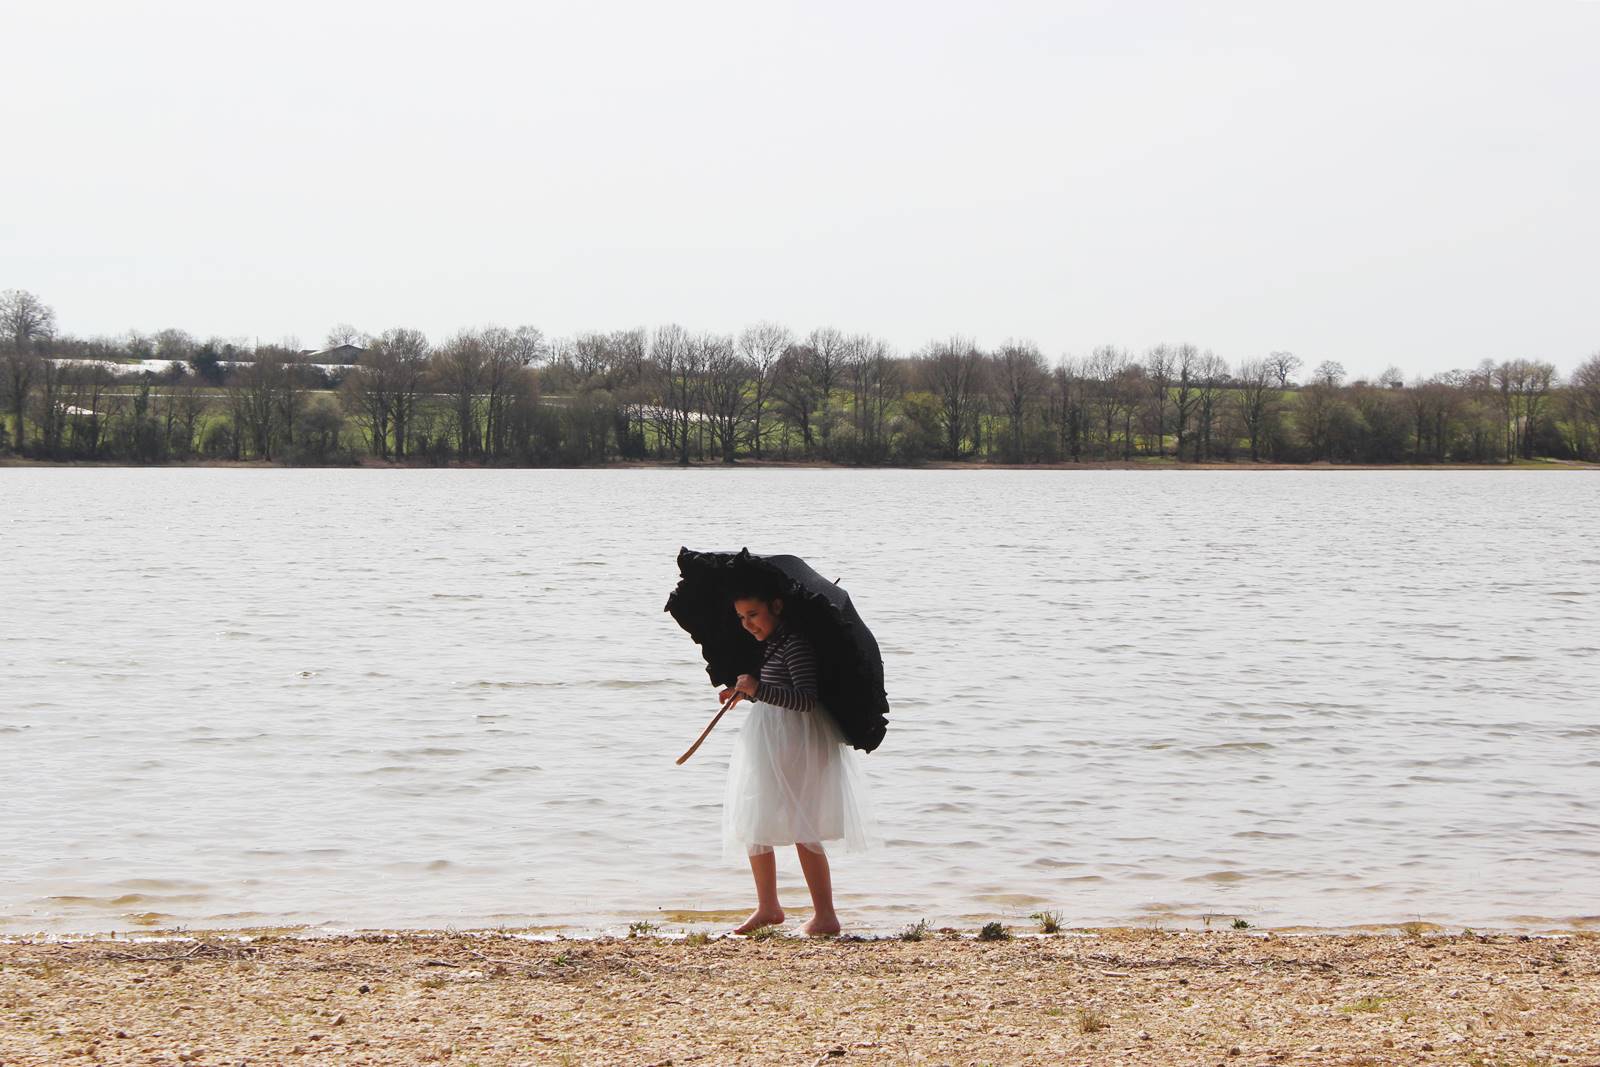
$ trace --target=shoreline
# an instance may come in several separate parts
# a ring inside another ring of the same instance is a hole
[[[1515,935],[1289,936],[1229,930],[1187,933],[1125,930],[988,941],[930,933],[923,940],[773,938],[536,940],[501,934],[416,933],[303,939],[266,936],[244,943],[203,936],[182,941],[0,941],[0,1061],[8,1067],[76,1062],[118,1064],[525,1064],[1126,1063],[1594,1064],[1600,1056],[1600,936],[1586,931],[1550,939]]]
[[[450,471],[563,471],[666,470],[727,471],[752,470],[931,471],[1291,471],[1497,471],[1600,470],[1600,463],[1572,460],[1536,460],[1505,464],[1442,463],[1430,464],[1375,464],[1251,462],[1184,462],[1154,459],[1127,461],[1106,460],[1020,464],[961,461],[931,461],[914,465],[861,465],[811,460],[799,461],[742,459],[732,464],[705,460],[684,466],[670,460],[617,461],[579,466],[530,466],[465,463],[398,463],[365,458],[352,464],[290,465],[269,461],[204,459],[147,464],[92,460],[54,460],[0,455],[0,468],[179,469]]]
[[[634,938],[640,930],[661,941],[722,935],[747,916],[749,907],[712,910],[661,909],[632,918],[616,915],[595,924],[532,921],[491,925],[401,926],[361,926],[332,922],[286,922],[231,926],[179,923],[69,929],[0,927],[0,944],[72,944],[104,941],[124,944],[220,940],[291,939],[307,943],[372,938],[431,938],[451,936],[590,943]],[[996,913],[988,917],[967,916],[957,925],[930,926],[943,940],[976,939],[985,925],[1002,927],[1009,938],[1125,936],[1136,933],[1190,936],[1223,933],[1248,937],[1334,938],[1405,937],[1600,938],[1600,916],[1576,916],[1564,919],[1528,916],[1536,921],[1521,923],[1468,923],[1420,919],[1331,924],[1296,923],[1264,924],[1241,919],[1244,913],[1217,912],[1205,918],[1162,914],[1098,925],[1060,925],[1050,933],[1040,933],[1038,917]],[[896,940],[907,923],[891,926],[846,923],[841,939],[866,942]],[[810,914],[810,907],[796,902],[785,907],[790,920],[774,931],[780,936],[797,936],[800,925]]]

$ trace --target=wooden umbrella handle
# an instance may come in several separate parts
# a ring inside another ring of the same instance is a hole
[[[678,765],[682,765],[695,753],[726,712],[744,697],[744,693],[736,691],[720,708],[718,712],[691,747],[674,762]]]

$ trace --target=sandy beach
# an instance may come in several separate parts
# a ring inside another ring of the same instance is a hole
[[[283,936],[0,943],[0,1062],[7,1067],[72,1063],[141,1064],[924,1064],[1427,1064],[1600,1064],[1600,939],[1594,936],[1261,934],[1254,931],[1171,932],[1137,929],[978,941],[971,932],[932,932],[923,940],[683,939],[536,940],[504,934],[377,934],[309,939]]]

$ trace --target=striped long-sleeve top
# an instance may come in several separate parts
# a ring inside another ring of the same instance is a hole
[[[818,666],[816,654],[811,642],[803,635],[783,627],[765,641],[756,694],[756,700],[782,707],[803,712],[813,712],[817,702]]]

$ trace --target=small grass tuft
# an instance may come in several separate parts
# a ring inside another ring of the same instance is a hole
[[[704,931],[694,931],[685,935],[684,942],[688,946],[701,947],[710,943],[711,937]]]
[[[1062,918],[1059,913],[1049,910],[1032,913],[1029,917],[1039,924],[1040,932],[1044,934],[1058,934],[1061,928]]]
[[[754,941],[764,941],[784,938],[786,936],[779,927],[770,925],[758,928],[747,935],[748,939]]]
[[[982,927],[978,935],[978,941],[1002,941],[1011,939],[1012,935],[1000,921],[991,921]]]
[[[931,930],[931,925],[927,919],[923,918],[901,930],[898,936],[900,940],[907,942],[919,942],[929,938]]]
[[[1079,1007],[1076,1012],[1076,1026],[1080,1033],[1089,1034],[1099,1032],[1105,1029],[1107,1024],[1105,1018],[1098,1012],[1091,1008],[1085,1007]]]
[[[1339,1010],[1346,1013],[1373,1013],[1381,1011],[1388,1000],[1380,997],[1368,996],[1360,999],[1349,1005],[1343,1006]]]
[[[1236,918],[1232,921],[1231,925],[1233,929],[1247,929],[1251,928],[1252,924],[1243,918]]]
[[[651,936],[660,928],[658,924],[642,920],[629,923],[627,936],[631,939]]]

